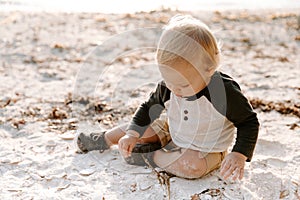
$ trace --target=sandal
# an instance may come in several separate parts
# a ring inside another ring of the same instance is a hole
[[[158,166],[154,163],[153,158],[154,151],[161,149],[161,144],[159,143],[146,143],[144,144],[136,144],[132,151],[131,156],[126,158],[125,159],[126,162],[131,165],[145,166],[149,166],[149,165],[154,168]]]
[[[110,148],[108,144],[106,143],[104,135],[105,133],[105,131],[101,131],[103,132],[91,133],[80,133],[77,138],[77,140],[76,142],[78,147],[81,152],[86,153],[90,151],[97,150],[99,150],[101,154],[102,153],[106,150]]]

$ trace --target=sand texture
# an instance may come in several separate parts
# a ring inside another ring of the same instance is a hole
[[[222,43],[222,65],[220,69],[236,79],[256,110],[261,124],[259,137],[252,162],[246,164],[245,177],[241,182],[223,181],[218,175],[218,170],[202,179],[188,180],[168,176],[162,173],[160,177],[148,168],[127,165],[122,159],[116,147],[101,154],[96,151],[85,154],[77,154],[72,141],[77,132],[112,128],[119,124],[128,122],[137,107],[155,86],[156,81],[161,79],[154,60],[154,49],[159,31],[172,15],[184,12],[168,10],[161,10],[148,13],[144,12],[134,14],[52,13],[0,12],[0,191],[0,199],[123,199],[156,199],[190,199],[194,200],[203,199],[264,199],[268,200],[281,199],[300,200],[300,78],[300,10],[294,10],[197,12],[189,13],[208,24]],[[152,27],[147,31],[136,31],[136,28]]]

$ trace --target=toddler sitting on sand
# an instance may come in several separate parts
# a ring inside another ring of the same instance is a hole
[[[159,167],[174,175],[188,179],[199,178],[220,167],[220,174],[225,180],[230,176],[234,180],[243,178],[245,162],[251,160],[258,136],[259,123],[256,115],[246,97],[242,94],[239,86],[231,77],[217,70],[220,63],[220,49],[214,36],[208,27],[200,21],[188,15],[176,15],[169,21],[160,38],[156,53],[156,58],[163,80],[157,84],[156,88],[151,94],[147,101],[140,105],[129,124],[115,128],[102,133],[80,133],[77,138],[77,143],[80,150],[84,152],[95,150],[105,151],[112,145],[118,144],[119,150],[121,154],[129,164],[144,165],[150,164],[155,167]],[[227,152],[233,141],[236,133],[236,138],[231,153]]]

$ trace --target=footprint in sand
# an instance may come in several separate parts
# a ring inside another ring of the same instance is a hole
[[[287,166],[288,164],[289,163],[285,161],[277,158],[268,158],[267,160],[266,158],[267,164],[272,165],[279,168],[283,168]]]
[[[253,185],[248,185],[249,189],[252,190],[257,191],[255,192],[259,194],[263,194],[261,197],[265,199],[278,199],[279,195],[279,191],[281,190],[281,186],[282,180],[275,174],[271,172],[263,172],[259,173],[253,173],[250,179],[251,179],[251,183],[255,184]],[[255,185],[260,185],[260,187],[256,187]],[[277,191],[275,194],[274,191]]]
[[[256,150],[256,152],[260,152],[258,153],[265,156],[280,157],[285,157],[287,153],[286,153],[288,150],[287,146],[279,142],[275,141],[270,141],[262,139],[259,139],[257,143]]]

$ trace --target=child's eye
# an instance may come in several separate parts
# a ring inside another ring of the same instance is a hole
[[[183,88],[185,88],[189,86],[189,84],[181,86]]]

